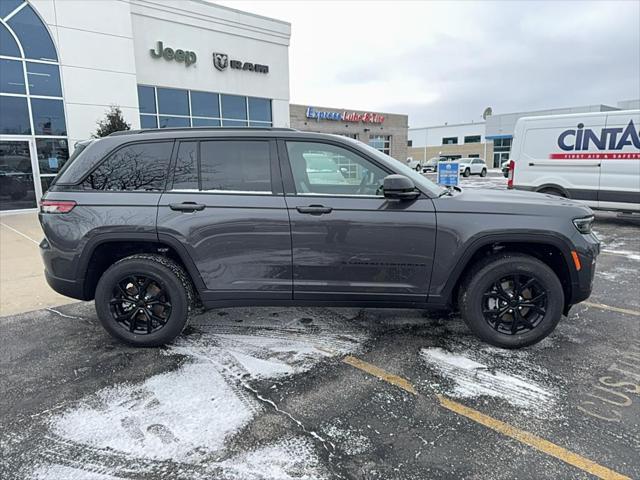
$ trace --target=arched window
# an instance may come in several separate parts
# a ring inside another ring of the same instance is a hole
[[[0,154],[11,175],[27,185],[32,178],[35,186],[23,198],[34,198],[42,192],[46,191],[50,183],[69,157],[67,141],[67,132],[59,63],[55,46],[47,28],[32,6],[25,0],[0,0]],[[16,202],[0,199],[0,210],[15,208],[29,208],[26,204],[16,207]],[[13,192],[10,187],[3,190]],[[12,196],[19,197],[20,191]]]

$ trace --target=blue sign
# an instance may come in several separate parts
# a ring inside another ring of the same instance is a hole
[[[457,186],[459,179],[459,162],[454,162],[443,161],[438,163],[437,178],[437,184],[445,186]]]

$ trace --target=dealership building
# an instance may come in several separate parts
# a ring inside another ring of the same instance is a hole
[[[289,76],[288,53],[291,28],[289,23],[252,14],[198,0],[130,0],[126,1],[0,0],[0,211],[12,211],[36,208],[37,200],[67,160],[76,141],[89,138],[111,105],[118,105],[133,128],[200,126],[289,126]]]
[[[601,104],[533,111],[527,111],[501,114],[487,115],[485,121],[448,125],[448,124],[417,128],[410,128],[408,135],[408,157],[421,162],[432,158],[441,157],[452,159],[467,157],[483,158],[490,168],[499,168],[502,163],[509,159],[515,126],[518,119],[522,117],[613,111],[618,110],[640,109],[640,99],[619,101],[615,107]]]
[[[407,156],[408,122],[408,115],[355,110],[350,109],[290,104],[290,126],[298,130],[325,133],[336,134],[356,139],[373,147],[399,160],[405,160]]]

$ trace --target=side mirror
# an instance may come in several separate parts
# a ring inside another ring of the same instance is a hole
[[[383,184],[384,196],[389,199],[410,200],[416,199],[421,194],[416,188],[414,182],[409,178],[403,175],[397,174],[392,174],[384,178]]]

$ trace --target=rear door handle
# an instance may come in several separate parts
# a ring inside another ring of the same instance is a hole
[[[317,215],[328,214],[332,212],[332,207],[328,207],[321,205],[312,205],[304,207],[302,206],[295,207],[299,213],[306,214]]]
[[[198,204],[194,202],[184,202],[180,203],[173,203],[169,204],[170,209],[176,211],[188,212],[192,212],[204,210],[205,206],[204,204]]]

